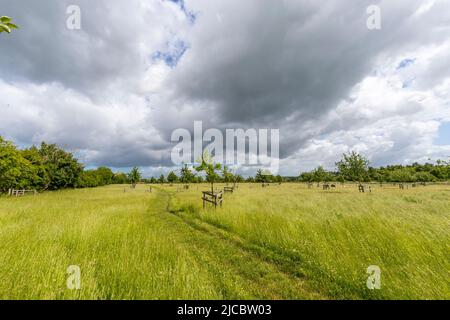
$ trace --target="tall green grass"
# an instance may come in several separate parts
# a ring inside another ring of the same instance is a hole
[[[450,189],[446,186],[429,186],[406,190],[374,187],[372,193],[359,194],[354,186],[339,187],[335,190],[324,191],[317,188],[309,189],[299,183],[263,188],[256,184],[242,184],[234,194],[226,194],[222,209],[202,209],[201,192],[207,185],[194,185],[187,191],[176,185],[153,188],[153,193],[146,192],[147,187],[139,186],[135,191],[123,186],[54,192],[20,198],[0,197],[0,299],[289,299],[449,299],[450,241]],[[381,290],[369,290],[366,286],[368,265],[378,265],[381,269]],[[69,290],[66,285],[68,265],[78,265],[81,269],[81,290]]]
[[[221,298],[203,275],[194,258],[179,245],[176,239],[177,235],[166,231],[165,226],[158,217],[158,213],[165,211],[165,203],[161,203],[153,194],[146,193],[142,190],[123,192],[123,188],[117,187],[56,192],[22,198],[0,199],[0,298],[5,299],[178,299]],[[79,265],[81,270],[81,290],[69,290],[66,285],[68,276],[67,269],[69,265]]]
[[[339,187],[335,190],[325,191],[318,188],[309,189],[299,184],[288,184],[263,188],[259,185],[243,185],[233,194],[227,194],[222,209],[212,209],[202,210],[197,190],[179,194],[175,205],[184,208],[187,214],[234,235],[239,235],[248,245],[261,254],[273,259],[274,263],[283,264],[294,274],[300,274],[310,281],[313,288],[331,297],[345,299],[450,299],[450,188],[443,186],[431,186],[405,190],[400,190],[391,186],[373,187],[373,192],[360,194],[355,186]],[[367,290],[367,268],[370,264],[381,267],[381,290]]]

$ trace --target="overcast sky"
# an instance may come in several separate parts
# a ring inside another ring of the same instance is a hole
[[[205,128],[275,128],[280,130],[280,174],[294,175],[322,164],[331,170],[342,153],[352,149],[365,154],[374,166],[450,158],[450,1],[406,0],[340,0],[312,1],[290,0],[193,0],[177,1],[145,0],[39,0],[0,0],[0,15],[10,16],[21,28],[10,34],[0,33],[0,135],[23,147],[46,141],[55,143],[74,152],[87,167],[104,165],[124,170],[135,165],[142,167],[146,175],[158,175],[171,167],[171,132],[177,128],[193,129],[193,120],[202,120]],[[68,5],[78,5],[81,9],[81,30],[72,30],[66,27]],[[369,16],[366,11],[369,4],[381,7],[381,30],[369,30],[366,23]]]

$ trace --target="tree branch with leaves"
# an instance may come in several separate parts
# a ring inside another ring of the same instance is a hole
[[[6,16],[1,16],[0,19],[0,33],[4,32],[9,33],[11,33],[13,29],[18,29],[18,26],[11,22],[12,19],[10,17]]]

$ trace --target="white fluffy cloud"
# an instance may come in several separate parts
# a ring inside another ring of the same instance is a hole
[[[11,35],[0,36],[0,113],[0,134],[23,145],[45,141],[57,143],[76,152],[87,165],[106,165],[125,168],[135,165],[146,167],[146,173],[156,175],[170,165],[170,134],[174,128],[192,128],[193,120],[202,120],[205,127],[230,128],[279,128],[281,135],[281,174],[293,175],[321,164],[331,169],[341,153],[352,149],[365,153],[375,165],[421,161],[447,157],[450,153],[450,138],[447,145],[434,145],[440,125],[450,121],[450,24],[450,4],[445,1],[339,1],[328,1],[324,4],[308,1],[239,1],[220,0],[154,1],[132,0],[126,2],[94,1],[23,1],[16,3],[1,0],[1,14],[11,15],[22,28]],[[382,8],[382,30],[371,31],[366,28],[366,6],[376,3]],[[82,11],[82,30],[69,30],[65,27],[66,9],[69,4],[78,4]]]

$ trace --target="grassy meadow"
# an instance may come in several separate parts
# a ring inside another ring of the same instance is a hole
[[[16,198],[0,197],[0,299],[450,299],[450,186],[423,186],[403,190],[390,186],[373,186],[371,193],[360,194],[355,186],[348,185],[325,191],[315,187],[309,190],[305,184],[286,184],[263,188],[258,184],[241,184],[234,194],[226,194],[222,209],[202,208],[201,191],[209,189],[207,185],[192,185],[187,191],[176,185],[154,186],[152,193],[148,192],[148,186],[140,185],[135,190],[117,185],[91,189],[66,190]],[[81,270],[81,290],[69,290],[66,285],[69,265],[78,265]],[[381,290],[369,290],[366,284],[370,264],[381,268]]]

